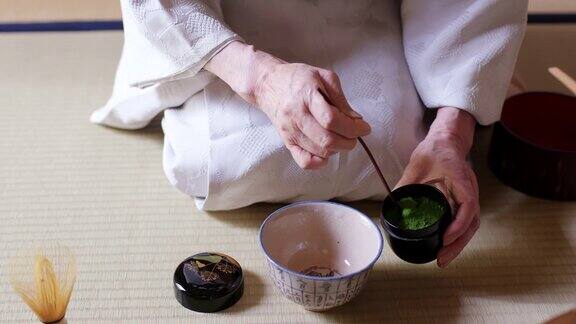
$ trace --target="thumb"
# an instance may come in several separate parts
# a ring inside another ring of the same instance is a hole
[[[410,184],[417,183],[420,181],[420,175],[416,168],[411,166],[412,165],[408,164],[404,171],[402,176],[393,189]]]

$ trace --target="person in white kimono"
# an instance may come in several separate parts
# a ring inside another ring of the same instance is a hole
[[[386,177],[397,185],[435,181],[456,201],[457,213],[444,238],[444,248],[439,252],[438,265],[445,266],[460,253],[479,227],[478,181],[467,159],[476,123],[487,125],[498,120],[526,24],[527,0],[380,0],[291,0],[210,1],[190,0],[122,0],[125,42],[112,96],[106,105],[91,116],[93,122],[115,127],[133,129],[144,127],[159,113],[164,112],[162,124],[165,135],[163,158],[164,170],[170,182],[180,190],[196,199],[198,207],[205,210],[233,209],[259,202],[278,202],[337,199],[343,201],[384,198],[386,193],[365,153],[356,142],[361,135],[373,151]],[[430,126],[424,119],[426,109],[436,114]]]

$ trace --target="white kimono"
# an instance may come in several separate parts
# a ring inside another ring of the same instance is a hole
[[[498,120],[525,27],[527,0],[354,0],[245,0],[202,1],[198,0],[122,0],[125,42],[112,96],[106,105],[92,114],[92,122],[120,128],[134,129],[143,127],[164,110],[163,128],[165,135],[163,158],[164,170],[169,181],[181,191],[196,198],[198,207],[207,210],[233,209],[259,202],[275,202],[336,199],[347,201],[363,199],[383,199],[385,191],[367,157],[359,145],[352,151],[333,155],[324,169],[312,171],[301,170],[292,159],[276,131],[263,112],[245,102],[220,80],[202,68],[209,59],[231,41],[241,40],[290,62],[301,62],[335,71],[339,76],[349,103],[372,125],[372,132],[366,139],[387,178],[393,183],[399,179],[412,151],[427,132],[423,117],[425,108],[452,106],[467,110],[483,125]]]

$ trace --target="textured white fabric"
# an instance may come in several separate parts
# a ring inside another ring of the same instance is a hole
[[[359,146],[350,152],[333,155],[324,170],[304,171],[297,166],[266,116],[256,108],[246,103],[221,81],[198,69],[223,46],[241,35],[246,42],[288,61],[305,63],[334,70],[340,76],[345,93],[351,104],[371,125],[374,131],[366,139],[387,177],[393,182],[397,181],[413,149],[426,133],[423,118],[424,108],[416,91],[415,83],[425,104],[430,107],[455,106],[470,111],[482,124],[497,120],[524,27],[526,1],[514,0],[501,1],[491,0],[428,1],[404,0],[402,6],[396,1],[297,0],[293,1],[222,1],[220,9],[215,2],[167,1],[123,2],[126,42],[116,81],[115,91],[109,103],[93,115],[92,121],[117,127],[132,128],[142,127],[159,111],[166,109],[163,124],[165,135],[164,168],[170,182],[188,195],[199,197],[199,207],[208,210],[236,208],[263,201],[289,201],[309,199],[330,199],[353,200],[384,197],[384,190],[366,156]]]
[[[427,107],[453,106],[465,109],[473,115],[479,123],[486,125],[497,121],[500,117],[502,102],[506,95],[526,23],[527,0],[458,0],[446,1],[402,0],[403,34],[406,58],[419,94]]]
[[[195,93],[203,89],[215,76],[201,69],[207,61],[225,45],[240,38],[222,22],[219,4],[212,1],[164,1],[122,0],[121,4],[125,37],[125,42],[116,77],[113,93],[107,104],[91,116],[92,122],[120,128],[134,129],[143,127],[164,109],[181,105]]]

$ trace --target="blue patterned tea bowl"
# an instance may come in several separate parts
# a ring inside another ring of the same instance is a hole
[[[260,243],[268,262],[270,278],[285,297],[309,310],[322,311],[342,305],[358,295],[365,284],[370,271],[382,252],[383,242],[380,230],[372,220],[362,213],[350,207],[332,202],[311,201],[294,203],[276,210],[265,220],[260,229]]]

